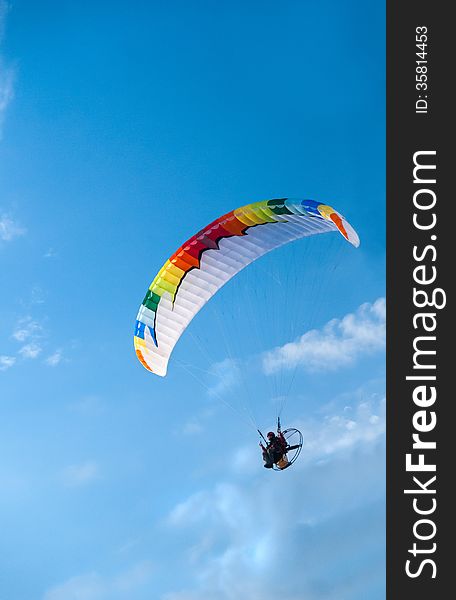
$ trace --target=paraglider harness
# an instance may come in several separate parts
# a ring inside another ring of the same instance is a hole
[[[299,430],[292,428],[281,431],[280,416],[277,425],[277,433],[272,442],[267,441],[261,431],[257,430],[261,438],[265,442],[266,446],[260,441],[260,445],[263,451],[263,458],[266,468],[271,468],[275,470],[284,470],[293,464],[298,457],[301,451],[303,440],[303,436]]]

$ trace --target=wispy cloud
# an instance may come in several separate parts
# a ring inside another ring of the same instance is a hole
[[[31,305],[44,304],[45,300],[46,293],[45,292],[40,286],[34,285],[36,286],[33,286],[31,291],[29,300]]]
[[[92,572],[70,578],[66,581],[53,587],[44,593],[43,600],[122,600],[129,597],[150,582],[155,569],[153,563],[148,560],[144,560],[123,571],[112,576],[105,576],[97,572]]]
[[[168,516],[168,523],[175,526],[188,525],[204,519],[208,509],[208,500],[210,496],[210,492],[199,492],[194,494],[184,501],[175,506]]]
[[[55,251],[52,247],[50,248],[49,248],[43,256],[45,257],[43,258],[54,258],[58,256],[58,254],[56,250]]]
[[[22,359],[35,359],[43,354],[47,349],[47,356],[43,359],[43,363],[50,367],[55,367],[64,361],[64,352],[62,348],[58,348],[51,352],[47,348],[49,343],[46,339],[48,335],[42,323],[35,319],[29,315],[19,320],[11,335],[12,339],[21,344],[20,348],[16,351],[16,357]]]
[[[4,61],[0,55],[0,140],[2,133],[2,127],[4,119],[4,115],[8,106],[12,100],[14,95],[14,71],[11,67],[7,67],[4,63]]]
[[[6,355],[0,355],[0,371],[4,371],[7,370],[13,366],[15,365],[16,359],[15,357]]]
[[[44,360],[45,364],[51,367],[54,367],[58,365],[63,359],[63,352],[60,348],[53,353]]]
[[[272,374],[281,369],[290,369],[299,366],[310,372],[334,370],[354,363],[359,357],[382,350],[385,345],[385,330],[386,304],[384,298],[379,298],[373,304],[367,303],[360,306],[355,313],[348,314],[341,319],[334,319],[328,322],[322,330],[312,330],[307,332],[297,340],[276,348],[266,353],[263,358],[263,369],[266,374]]]
[[[0,215],[0,240],[8,242],[12,240],[17,237],[24,235],[26,233],[26,229],[8,215],[4,213]]]
[[[196,419],[191,419],[184,424],[182,428],[182,433],[185,435],[197,435],[201,434],[204,430],[204,428],[202,424]]]
[[[188,419],[181,425],[175,429],[175,433],[178,437],[182,435],[189,436],[197,436],[208,430],[209,423],[218,412],[218,405],[213,404],[198,412]]]
[[[87,485],[98,479],[100,475],[100,470],[98,464],[94,461],[87,461],[83,463],[75,465],[71,465],[65,468],[62,473],[62,480],[65,486],[70,487],[78,487]]]
[[[41,336],[43,329],[42,325],[31,317],[28,316],[21,319],[11,335],[15,340],[19,342],[23,342],[27,340],[34,339]]]
[[[210,384],[208,388],[208,394],[213,397],[222,396],[228,391],[233,389],[239,382],[241,376],[240,373],[240,368],[237,361],[232,358],[227,358],[212,365],[210,371]]]
[[[1,54],[0,55],[0,140],[2,136],[2,127],[4,119],[4,115],[8,106],[13,98],[14,94],[14,75],[15,77],[14,69],[6,64]],[[8,2],[0,0],[0,42],[2,41],[7,13],[9,8]]]
[[[33,359],[37,358],[42,351],[42,347],[36,343],[30,343],[21,347],[18,352],[23,358],[29,359]]]
[[[302,430],[305,437],[305,451],[302,458],[304,462],[323,460],[340,452],[349,451],[358,446],[371,444],[384,435],[385,431],[385,408],[386,402],[384,397],[362,401],[353,407],[347,405],[338,413],[325,416],[318,425],[313,421],[305,421],[298,425]]]
[[[13,339],[20,343],[27,342],[21,346],[17,353],[22,359],[35,359],[42,353],[42,347],[39,341],[43,335],[43,326],[29,316],[21,319],[11,335]]]

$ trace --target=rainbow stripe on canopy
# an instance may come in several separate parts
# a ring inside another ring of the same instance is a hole
[[[284,198],[261,201],[249,204],[234,210],[217,219],[185,242],[165,263],[153,280],[140,307],[135,325],[134,342],[137,357],[145,368],[161,376],[166,375],[169,358],[176,343],[194,316],[225,283],[257,258],[282,245],[297,239],[325,232],[338,231],[355,247],[359,247],[359,238],[355,231],[340,213],[328,205],[311,200],[299,200]]]

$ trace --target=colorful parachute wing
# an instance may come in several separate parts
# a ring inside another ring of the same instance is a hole
[[[275,248],[302,237],[337,230],[355,247],[359,247],[359,238],[354,230],[341,214],[329,206],[312,200],[297,200],[284,198],[255,202],[232,211],[214,221],[182,245],[164,264],[149,287],[138,313],[135,327],[134,342],[137,357],[146,369],[161,376],[166,375],[169,358],[176,343],[194,316],[211,297],[230,279],[250,263]]]

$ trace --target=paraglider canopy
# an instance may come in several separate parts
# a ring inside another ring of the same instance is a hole
[[[185,242],[165,263],[152,282],[140,307],[135,325],[134,344],[137,357],[146,369],[160,376],[166,376],[169,359],[175,345],[194,316],[223,285],[245,267],[263,255],[296,239],[332,231],[340,232],[346,240],[356,247],[359,245],[359,238],[354,230],[341,214],[328,205],[311,200],[299,200],[283,198],[252,203],[232,211],[217,219]]]

